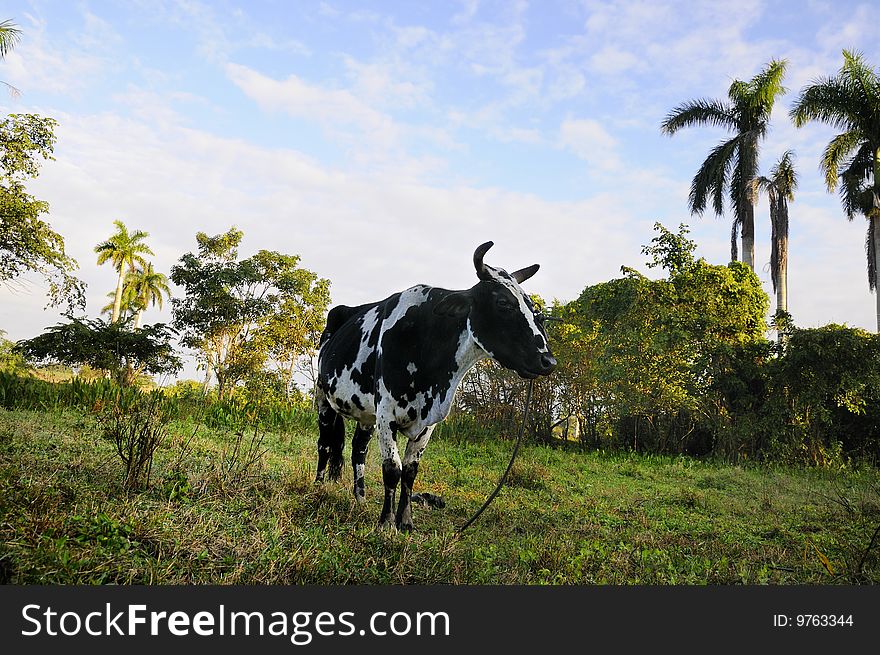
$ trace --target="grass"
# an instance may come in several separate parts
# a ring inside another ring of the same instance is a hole
[[[350,493],[351,472],[346,468],[343,483],[314,487],[315,435],[309,430],[258,435],[259,456],[246,463],[253,435],[172,421],[169,441],[157,451],[149,487],[136,493],[123,490],[122,465],[91,413],[68,409],[43,412],[0,410],[0,582],[23,584],[180,583],[255,584],[438,584],[844,584],[880,582],[880,543],[865,554],[880,519],[880,476],[875,469],[841,471],[727,465],[691,459],[598,453],[524,445],[504,490],[473,527],[460,536],[454,533],[491,492],[511,453],[512,443],[494,438],[477,442],[464,435],[433,440],[422,462],[415,488],[444,496],[445,510],[414,506],[415,533],[409,535],[384,533],[376,528],[382,494],[377,448],[373,442],[367,463],[367,505],[357,506]]]

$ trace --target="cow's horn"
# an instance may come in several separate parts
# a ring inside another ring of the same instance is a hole
[[[495,244],[491,241],[488,241],[479,246],[476,250],[473,257],[474,264],[479,279],[484,280],[490,280],[491,278],[483,261],[484,254]]]

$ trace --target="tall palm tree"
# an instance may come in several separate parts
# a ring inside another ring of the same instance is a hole
[[[146,261],[142,255],[154,255],[153,251],[142,241],[150,235],[146,232],[139,230],[130,233],[122,221],[114,220],[117,230],[108,240],[97,245],[94,250],[98,255],[97,262],[100,266],[109,260],[118,273],[118,277],[111,322],[115,322],[119,319],[124,282],[125,273],[137,265],[146,266]]]
[[[734,80],[728,91],[728,100],[700,99],[683,103],[672,110],[661,124],[662,131],[670,135],[685,127],[696,125],[707,125],[724,127],[735,135],[711,150],[692,181],[689,199],[691,213],[702,214],[710,199],[716,215],[723,214],[724,195],[727,190],[734,213],[731,234],[731,260],[737,260],[736,236],[740,232],[742,240],[743,261],[754,270],[754,207],[751,196],[752,180],[757,176],[760,140],[766,135],[774,102],[785,90],[782,83],[787,64],[787,60],[772,60],[767,66],[748,82]]]
[[[803,88],[798,99],[789,113],[796,126],[800,127],[813,120],[828,124],[841,132],[826,145],[820,164],[828,190],[832,192],[840,185],[839,193],[848,220],[861,213],[868,221],[866,245],[869,288],[875,292],[877,328],[880,332],[880,244],[880,79],[874,69],[866,64],[861,53],[843,50],[844,64],[836,76],[816,79]]]
[[[167,297],[171,296],[167,278],[164,274],[156,272],[153,267],[152,263],[147,263],[143,268],[130,270],[126,278],[125,287],[130,293],[136,308],[135,329],[140,327],[143,313],[149,305],[158,305],[161,310],[163,306],[163,294]]]
[[[770,264],[772,285],[777,297],[776,308],[777,312],[788,312],[787,297],[787,280],[789,223],[788,202],[794,200],[794,192],[797,187],[797,175],[793,165],[793,151],[787,150],[771,170],[770,177],[758,176],[754,181],[754,202],[761,191],[766,192],[769,198],[771,226],[771,253]]]
[[[21,30],[10,20],[0,21],[0,59],[3,59],[10,52],[20,39],[21,35]],[[6,86],[14,96],[20,92],[15,87],[5,82],[0,81],[0,83]]]

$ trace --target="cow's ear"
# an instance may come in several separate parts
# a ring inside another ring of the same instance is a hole
[[[537,272],[539,268],[539,264],[534,264],[534,265],[518,270],[510,275],[520,284],[533,276]]]
[[[469,314],[472,304],[472,299],[471,294],[465,291],[459,292],[452,292],[438,302],[434,309],[435,314],[449,316],[457,318],[463,318]]]

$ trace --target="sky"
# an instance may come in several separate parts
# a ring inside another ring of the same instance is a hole
[[[58,120],[54,161],[46,162],[27,190],[51,205],[47,221],[63,235],[88,289],[88,315],[97,316],[117,278],[109,265],[97,267],[94,246],[112,235],[114,219],[148,232],[156,269],[167,274],[184,253],[196,250],[195,233],[219,234],[234,225],[243,230],[242,256],[266,249],[301,255],[301,265],[330,280],[333,304],[373,302],[419,282],[459,290],[477,282],[470,257],[478,244],[493,240],[485,262],[511,271],[538,262],[542,270],[523,287],[549,300],[573,301],[586,286],[618,277],[623,264],[651,274],[640,248],[651,241],[657,220],[672,229],[687,222],[700,255],[713,264],[729,262],[730,214],[691,216],[686,206],[690,180],[712,147],[729,136],[722,128],[692,127],[669,137],[658,126],[671,108],[695,98],[724,98],[733,79],[749,79],[774,58],[787,58],[786,94],[778,101],[761,151],[760,168],[765,173],[786,149],[794,149],[801,184],[790,210],[789,308],[797,325],[809,328],[833,322],[875,330],[875,304],[866,279],[865,220],[847,221],[836,194],[827,193],[817,163],[834,130],[818,123],[795,129],[787,114],[804,84],[839,71],[843,48],[861,51],[871,65],[880,66],[876,4],[853,2],[739,0],[734,2],[588,0],[400,2],[170,0],[82,1],[11,0],[3,3],[0,20],[12,20],[22,31],[22,39],[0,64],[0,79],[21,90],[17,96],[0,91],[3,113],[37,113]],[[0,289],[0,328],[13,340],[29,338],[62,319],[57,311],[46,309],[45,287],[34,277]],[[771,297],[769,208],[764,197],[756,209],[756,271]],[[144,322],[171,322],[168,304],[145,313]]]

